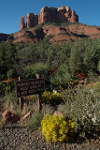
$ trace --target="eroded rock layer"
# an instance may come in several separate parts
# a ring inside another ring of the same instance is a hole
[[[71,8],[67,6],[64,6],[56,8],[52,7],[44,7],[40,10],[40,14],[39,15],[37,14],[34,15],[33,13],[28,13],[26,17],[26,22],[25,24],[24,17],[25,16],[21,17],[20,22],[20,30],[25,29],[23,28],[28,28],[33,27],[41,23],[52,22],[56,22],[67,21],[74,22],[78,22],[78,16],[75,11],[70,9]]]

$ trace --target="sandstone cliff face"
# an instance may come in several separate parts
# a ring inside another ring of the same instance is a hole
[[[24,16],[22,16],[20,20],[20,30],[24,29],[25,27]]]
[[[38,15],[34,15],[33,13],[28,13],[26,17],[27,21],[26,22],[26,27],[29,28],[34,26],[38,24]]]
[[[45,34],[43,31],[43,28],[35,29],[31,28],[33,29],[29,28],[31,29],[28,28],[28,30],[22,30],[13,34],[14,43],[18,42],[25,43],[35,41],[39,41],[39,40],[44,38]]]
[[[38,24],[43,23],[50,22],[54,22],[58,20],[57,9],[58,8],[48,7],[43,7],[40,12],[39,16],[38,17]]]
[[[84,38],[100,38],[100,27],[96,27],[84,25],[77,23],[76,24],[72,24],[65,27],[62,26],[62,27],[53,26],[49,25],[39,25],[38,28],[28,28],[24,30],[22,30],[13,34],[14,43],[18,42],[25,43],[35,41],[39,41],[39,40],[49,36],[52,35],[51,40],[50,38],[50,43],[52,44],[65,42],[69,41],[73,41],[78,40]]]
[[[71,17],[67,19],[71,22],[78,22],[78,16],[74,10],[71,12]]]
[[[25,25],[24,21],[24,17],[21,17],[20,24],[20,30],[24,29],[25,27],[29,28],[32,27],[33,27],[41,23],[52,22],[56,22],[67,21],[74,22],[78,22],[78,16],[75,11],[71,11],[70,7],[66,6],[64,6],[56,8],[52,7],[43,7],[41,10],[39,15],[36,14],[35,16],[33,13],[28,13],[26,17],[26,26]]]

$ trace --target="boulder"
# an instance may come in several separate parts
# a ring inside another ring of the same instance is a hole
[[[60,116],[64,116],[64,114],[59,111],[55,111],[53,115],[55,116],[60,115]]]
[[[19,117],[15,115],[12,113],[10,112],[12,111],[7,110],[2,113],[2,117],[3,121],[8,122],[15,122],[19,121]]]
[[[29,119],[33,113],[33,111],[29,111],[27,114],[22,117],[23,122],[24,121],[28,121],[26,120]]]

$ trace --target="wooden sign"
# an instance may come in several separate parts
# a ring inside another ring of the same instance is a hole
[[[16,82],[17,92],[17,97],[23,97],[35,94],[37,94],[44,91],[45,89],[45,79],[43,78],[38,78],[40,79],[26,80],[22,81],[18,81]]]

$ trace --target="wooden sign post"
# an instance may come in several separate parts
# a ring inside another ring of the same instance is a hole
[[[40,112],[42,108],[41,99],[41,94],[39,94],[38,97],[38,112]],[[40,79],[41,77],[41,75],[40,74],[36,74],[37,79]]]
[[[23,102],[23,97],[19,97],[18,99],[19,101],[19,105],[22,111],[24,103]],[[18,76],[18,81],[21,81],[22,79],[21,75],[19,78]]]

